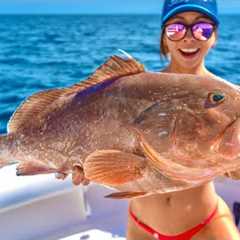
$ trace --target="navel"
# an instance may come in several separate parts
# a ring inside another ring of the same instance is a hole
[[[166,199],[166,203],[167,205],[171,205],[172,201],[172,197],[170,196],[169,195]]]

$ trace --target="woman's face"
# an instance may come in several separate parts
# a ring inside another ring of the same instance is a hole
[[[164,32],[163,38],[164,46],[167,47],[171,57],[172,64],[176,64],[180,67],[186,69],[190,69],[199,66],[204,60],[204,58],[207,54],[210,48],[215,44],[216,40],[216,33],[214,32],[210,38],[206,41],[201,41],[197,40],[193,37],[190,29],[187,30],[186,36],[182,39],[178,41],[173,41],[169,40]],[[191,25],[198,22],[202,22],[213,23],[211,19],[200,13],[196,12],[185,12],[176,15],[168,20],[166,24],[179,23],[179,22],[187,25]]]

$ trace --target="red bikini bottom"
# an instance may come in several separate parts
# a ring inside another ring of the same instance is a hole
[[[196,234],[201,230],[211,221],[215,214],[216,214],[218,205],[217,205],[213,212],[201,223],[192,228],[193,229],[187,230],[187,231],[177,235],[171,236],[164,235],[155,230],[149,226],[140,221],[134,214],[131,210],[129,207],[129,213],[131,217],[138,226],[151,235],[155,238],[159,240],[189,240]]]

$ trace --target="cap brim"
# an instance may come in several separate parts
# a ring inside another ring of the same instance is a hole
[[[200,12],[206,15],[211,19],[212,19],[217,26],[219,23],[219,21],[215,15],[213,14],[207,9],[198,5],[190,4],[185,4],[180,6],[179,6],[173,9],[166,14],[162,20],[162,25],[164,25],[168,19],[177,14],[178,13],[189,11],[195,11]]]

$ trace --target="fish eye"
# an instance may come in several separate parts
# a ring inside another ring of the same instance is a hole
[[[212,92],[208,94],[208,99],[211,105],[212,104],[214,105],[222,103],[225,99],[225,97],[223,93],[221,92],[215,91],[217,92]]]

